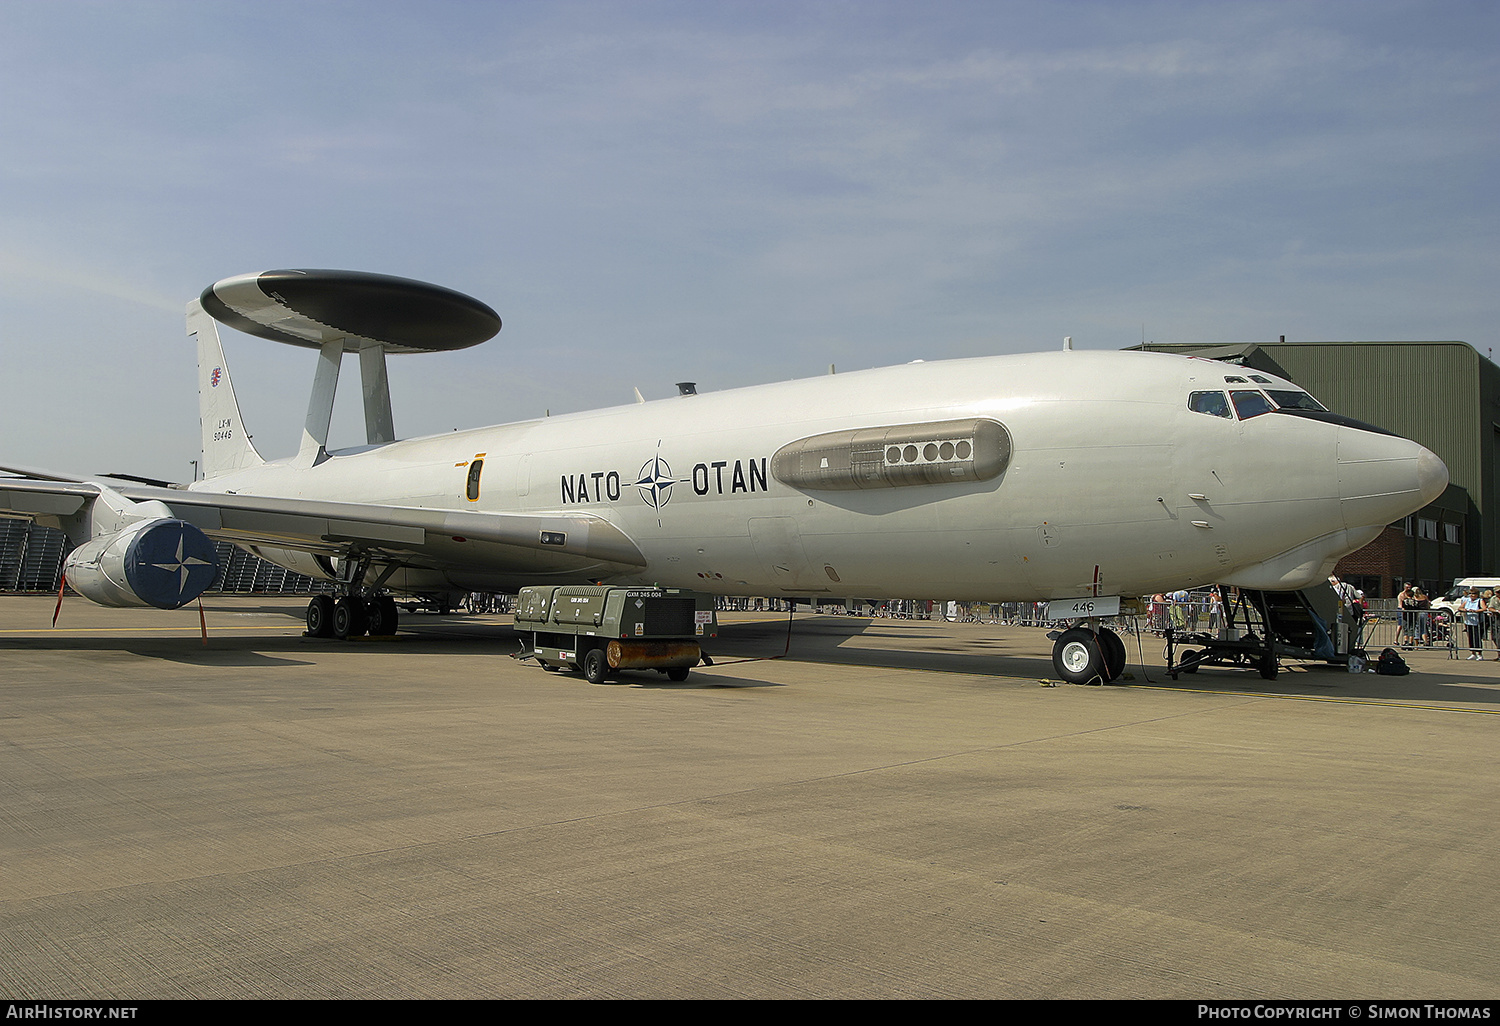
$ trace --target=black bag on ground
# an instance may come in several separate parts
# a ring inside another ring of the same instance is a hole
[[[1407,675],[1410,671],[1409,666],[1394,648],[1384,648],[1376,661],[1376,673],[1380,675]]]

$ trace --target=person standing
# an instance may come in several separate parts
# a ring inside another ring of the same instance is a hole
[[[1481,599],[1477,587],[1471,587],[1457,606],[1462,613],[1468,638],[1468,646],[1470,653],[1466,658],[1470,660],[1482,660],[1482,634],[1483,630],[1482,619],[1486,613],[1485,602]]]
[[[1481,595],[1485,602],[1488,624],[1488,629],[1492,643],[1496,645],[1497,651],[1496,661],[1500,661],[1500,592],[1486,590]]]
[[[1412,582],[1407,582],[1397,597],[1400,611],[1400,631],[1397,638],[1398,647],[1409,649],[1415,645],[1418,634],[1417,627],[1417,598]]]
[[[1418,632],[1418,646],[1428,647],[1433,641],[1431,601],[1427,594],[1419,586],[1415,591],[1415,599],[1413,606],[1415,612]]]

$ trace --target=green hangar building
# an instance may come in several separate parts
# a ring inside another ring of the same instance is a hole
[[[1430,594],[1441,594],[1458,577],[1500,575],[1500,379],[1500,368],[1463,341],[1396,342],[1392,341],[1288,342],[1222,344],[1152,343],[1128,348],[1215,359],[1280,375],[1306,388],[1332,411],[1415,440],[1440,456],[1449,468],[1450,486],[1437,501],[1389,528],[1371,544],[1341,561],[1336,572],[1371,597],[1390,598],[1405,580],[1416,581]]]

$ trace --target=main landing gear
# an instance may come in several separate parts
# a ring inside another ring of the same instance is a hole
[[[368,634],[372,636],[388,636],[396,634],[399,610],[393,597],[386,595],[371,597],[346,596],[338,598],[325,594],[314,597],[309,603],[306,614],[307,635],[315,637],[335,637],[341,639]]]
[[[1079,626],[1048,636],[1054,639],[1052,657],[1054,670],[1061,679],[1072,684],[1106,684],[1118,679],[1124,671],[1128,658],[1124,643],[1116,633],[1108,628]]]
[[[352,551],[336,561],[338,597],[325,594],[314,597],[309,603],[306,614],[307,635],[315,637],[332,637],[343,639],[365,635],[392,636],[397,630],[398,610],[393,596],[375,594],[397,568],[389,564],[373,583],[366,587],[364,581],[372,563],[368,553]]]

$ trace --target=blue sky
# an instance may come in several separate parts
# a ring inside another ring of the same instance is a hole
[[[627,402],[633,385],[654,399],[688,378],[707,390],[907,361],[1056,348],[1066,334],[1083,348],[1119,348],[1142,340],[1463,339],[1488,354],[1500,322],[1496,195],[1500,180],[1500,5],[1491,2],[927,3],[793,2],[151,3],[0,0],[0,462],[186,478],[197,449],[196,371],[181,319],[183,304],[219,277],[277,267],[348,267],[433,281],[487,301],[506,322],[497,339],[464,353],[392,360],[397,431],[404,436]],[[266,456],[287,455],[298,439],[315,354],[225,332],[229,359],[249,427]],[[360,442],[356,366],[348,363],[334,442]]]

